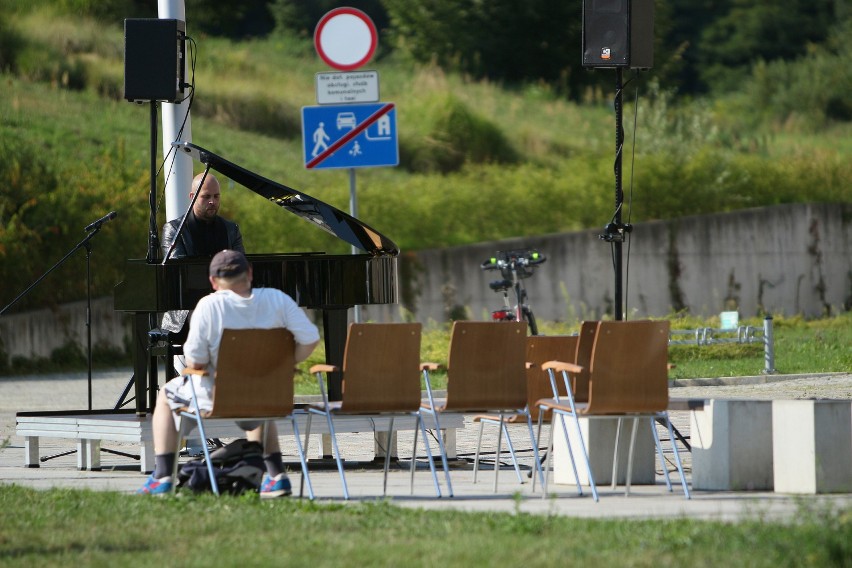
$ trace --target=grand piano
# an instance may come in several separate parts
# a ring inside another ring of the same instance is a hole
[[[397,257],[400,250],[391,240],[357,219],[309,195],[258,175],[192,143],[180,142],[173,145],[177,151],[187,153],[199,162],[294,214],[362,250],[363,254],[333,255],[317,252],[282,254],[246,255],[253,265],[253,286],[278,288],[290,295],[301,307],[321,311],[327,362],[342,364],[348,321],[348,309],[356,305],[396,303],[397,299]],[[125,393],[134,385],[136,413],[142,417],[155,406],[158,383],[157,359],[151,354],[152,341],[149,333],[159,325],[159,314],[166,311],[193,309],[200,298],[211,292],[207,275],[209,258],[177,259],[131,259],[126,261],[123,281],[114,289],[114,310],[132,315],[134,376]],[[332,378],[329,388],[330,398],[339,400],[342,394],[340,376]]]

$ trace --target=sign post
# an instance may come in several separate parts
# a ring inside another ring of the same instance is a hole
[[[350,214],[357,219],[355,167],[395,166],[399,163],[395,106],[391,103],[379,103],[378,73],[374,71],[356,71],[370,60],[375,53],[378,35],[374,23],[363,11],[349,7],[340,7],[327,12],[317,24],[314,35],[314,44],[320,59],[340,73],[316,73],[317,97],[318,107],[302,107],[303,144],[305,167],[311,169],[348,168],[350,185]],[[360,322],[360,308],[354,306],[354,322]],[[353,254],[358,252],[353,245]]]

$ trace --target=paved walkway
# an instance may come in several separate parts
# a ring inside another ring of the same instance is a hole
[[[686,501],[674,473],[674,493],[667,493],[661,474],[655,486],[634,486],[628,499],[623,496],[623,488],[600,487],[600,502],[594,503],[586,487],[583,496],[578,496],[574,485],[550,485],[551,495],[543,500],[539,486],[534,493],[527,474],[533,463],[531,446],[523,426],[512,426],[512,434],[524,473],[524,485],[519,484],[506,455],[500,470],[498,493],[493,492],[494,467],[488,466],[479,474],[479,483],[473,483],[472,461],[478,428],[468,422],[457,438],[458,459],[451,467],[455,498],[436,499],[431,478],[424,459],[418,460],[414,496],[409,493],[410,433],[400,433],[399,445],[400,462],[389,474],[388,494],[398,506],[477,511],[518,511],[586,517],[617,517],[640,518],[685,517],[733,520],[749,516],[768,518],[790,517],[798,510],[800,501],[811,502],[831,501],[839,507],[852,508],[852,494],[795,497],[766,492],[727,492],[693,491],[692,500]],[[68,486],[133,493],[144,480],[136,460],[104,450],[101,454],[102,471],[77,471],[74,453],[44,461],[39,468],[24,468],[23,440],[15,434],[15,412],[25,411],[86,409],[88,405],[88,382],[86,373],[0,378],[0,442],[9,441],[0,452],[0,484],[12,483],[41,488]],[[852,399],[852,374],[741,377],[735,379],[683,381],[671,388],[671,397],[795,399],[810,398]],[[381,496],[382,472],[372,464],[374,441],[371,433],[341,435],[342,453],[347,459],[347,479],[354,502]],[[130,376],[130,371],[96,372],[92,381],[92,408],[112,408]],[[311,447],[311,478],[319,501],[343,499],[337,470],[319,460],[319,447]],[[73,451],[74,441],[44,438],[41,444],[41,457]],[[689,413],[672,412],[673,423],[686,436],[689,432]],[[104,442],[103,449],[131,453],[139,452],[136,445]],[[493,460],[496,429],[487,430],[483,450]],[[295,445],[284,436],[281,443],[288,460],[295,460]],[[689,454],[683,450],[687,471],[689,477]],[[446,483],[441,476],[441,488],[446,497]],[[292,473],[293,482],[298,483],[299,473]]]

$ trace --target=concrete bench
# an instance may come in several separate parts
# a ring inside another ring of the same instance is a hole
[[[772,442],[775,492],[814,494],[821,493],[852,492],[852,400],[775,400],[772,404]]]
[[[773,486],[773,456],[772,441],[773,423],[772,402],[767,400],[733,400],[707,399],[699,409],[694,403],[690,419],[690,441],[692,449],[692,488],[700,490],[771,490]]]
[[[596,485],[605,485],[612,483],[612,472],[617,424],[617,417],[609,419],[579,417],[580,427]],[[656,449],[647,419],[643,417],[639,425],[635,442],[631,485],[649,485],[655,483],[656,476],[655,471]],[[563,430],[558,417],[550,424],[554,434],[553,461],[553,478],[555,483],[572,485],[576,483]],[[617,483],[623,486],[626,482],[627,460],[633,421],[624,419],[619,440]],[[589,485],[589,476],[578,453],[581,448],[573,419],[565,417],[565,424],[574,454],[580,485]]]

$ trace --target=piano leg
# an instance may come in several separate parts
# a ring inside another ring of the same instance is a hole
[[[342,368],[347,335],[348,315],[348,308],[325,308],[323,312],[324,342],[327,362]],[[342,400],[342,377],[340,372],[328,374],[328,391],[329,400],[334,401]]]
[[[156,387],[157,374],[156,358],[150,356],[148,331],[152,328],[152,315],[146,312],[133,314],[133,332],[132,351],[135,388],[136,416],[145,416],[149,408],[153,409],[156,398],[156,388],[149,389],[149,383]],[[152,393],[151,400],[148,400]]]

